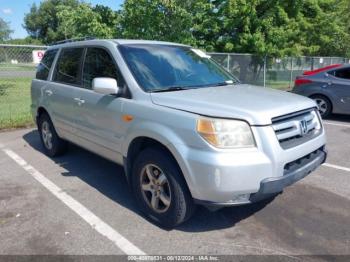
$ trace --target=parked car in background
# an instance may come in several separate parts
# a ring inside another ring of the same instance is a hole
[[[292,92],[309,97],[315,100],[318,106],[320,114],[324,118],[329,117],[331,113],[350,114],[350,65],[337,64],[311,71],[306,71],[303,75],[296,78],[294,88]]]
[[[62,154],[67,148],[67,141],[71,142],[124,166],[126,176],[140,209],[151,219],[164,226],[173,227],[188,219],[194,211],[196,204],[219,207],[249,204],[278,194],[286,187],[308,175],[324,162],[327,154],[325,149],[326,137],[316,105],[312,100],[295,94],[243,84],[217,64],[203,51],[184,45],[163,42],[128,40],[91,40],[60,44],[49,47],[40,65],[31,86],[33,116],[36,121],[45,152],[52,157]]]

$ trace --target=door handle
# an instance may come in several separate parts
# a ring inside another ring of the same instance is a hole
[[[52,94],[54,93],[50,90],[45,90],[45,94],[48,96],[54,95]]]
[[[78,98],[74,98],[74,100],[79,104],[77,105],[81,105],[85,103],[85,100]]]

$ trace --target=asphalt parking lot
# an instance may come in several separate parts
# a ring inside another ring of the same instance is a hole
[[[155,255],[182,254],[214,255],[223,254],[255,255],[260,254],[268,255],[272,254],[287,255],[291,257],[299,255],[350,255],[350,117],[338,116],[324,122],[327,131],[329,156],[326,164],[303,180],[288,188],[273,200],[248,206],[228,208],[215,212],[210,212],[204,208],[199,208],[192,219],[174,230],[168,231],[153,225],[140,214],[127,186],[121,167],[75,146],[71,146],[69,153],[62,157],[51,159],[43,154],[37,131],[33,128],[0,133],[0,255],[25,255],[46,254],[85,255],[145,254]]]

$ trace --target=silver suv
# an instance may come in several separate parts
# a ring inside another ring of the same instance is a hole
[[[174,227],[189,218],[198,203],[214,208],[252,203],[278,194],[286,187],[306,176],[324,162],[326,157],[325,145],[326,137],[315,102],[308,98],[285,92],[242,84],[233,76],[224,70],[205,53],[189,46],[165,42],[124,40],[90,40],[73,42],[50,46],[38,68],[36,78],[32,83],[32,114],[36,121],[44,149],[49,156],[54,157],[65,152],[68,141],[124,166],[126,176],[137,202],[144,213],[159,224],[166,227]]]

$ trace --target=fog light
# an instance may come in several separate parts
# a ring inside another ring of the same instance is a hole
[[[235,195],[231,201],[229,201],[233,204],[238,204],[249,203],[250,194],[242,194],[238,195]]]

